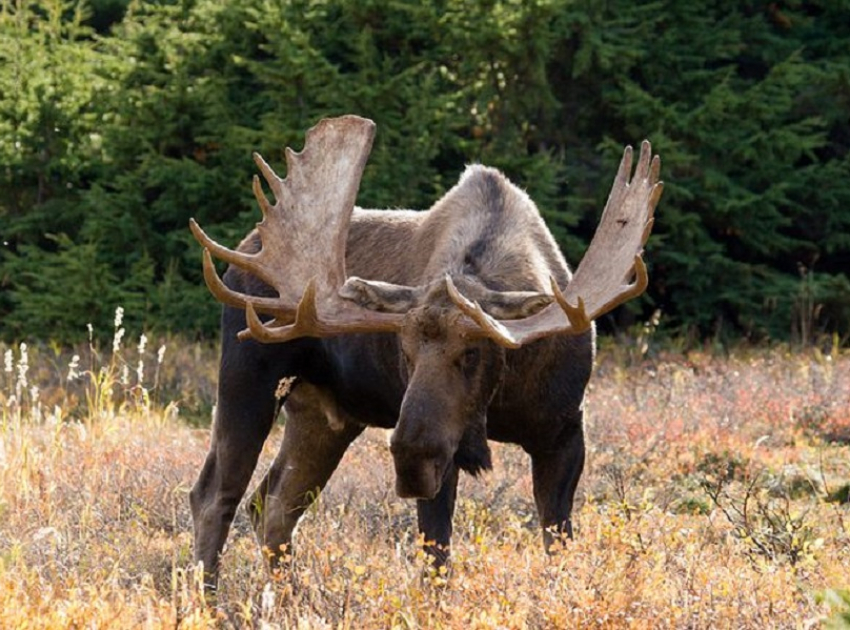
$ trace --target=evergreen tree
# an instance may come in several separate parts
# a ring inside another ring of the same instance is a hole
[[[106,331],[116,304],[149,327],[212,335],[220,309],[202,285],[199,250],[186,226],[193,215],[223,241],[234,246],[259,217],[250,190],[254,150],[283,172],[283,147],[301,148],[304,131],[323,117],[355,112],[378,122],[378,134],[357,202],[364,206],[425,208],[456,182],[465,163],[478,161],[500,167],[535,199],[570,261],[578,262],[597,223],[623,145],[649,138],[662,157],[666,188],[646,257],[652,274],[649,292],[601,322],[603,328],[626,326],[660,307],[664,326],[680,334],[811,339],[822,331],[850,334],[850,25],[850,0],[802,0],[794,3],[552,0],[426,0],[415,2],[316,0],[175,1],[129,0],[10,0],[0,6],[0,311],[3,338],[50,336],[64,340],[83,335],[88,321]]]

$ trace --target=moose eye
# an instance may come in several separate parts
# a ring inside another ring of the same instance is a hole
[[[480,351],[476,348],[467,348],[460,356],[456,362],[459,368],[468,376],[478,365],[480,358]]]

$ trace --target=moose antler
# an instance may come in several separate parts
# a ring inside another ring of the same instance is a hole
[[[598,228],[586,253],[567,287],[563,292],[553,278],[551,283],[556,303],[525,319],[498,321],[483,311],[480,305],[465,298],[454,285],[450,277],[446,276],[446,285],[450,298],[477,326],[468,330],[471,334],[488,336],[501,345],[510,348],[517,348],[532,341],[554,334],[578,334],[589,329],[592,321],[626,301],[643,293],[648,283],[647,269],[640,255],[652,228],[654,210],[663,192],[663,183],[659,181],[660,157],[651,157],[651,144],[644,140],[634,176],[630,178],[632,167],[632,147],[626,147]]]
[[[402,316],[368,311],[342,299],[337,295],[346,278],[344,256],[350,221],[360,181],[374,138],[375,126],[372,121],[354,116],[323,120],[307,132],[303,151],[298,154],[286,148],[287,176],[282,181],[257,153],[254,158],[275,197],[275,204],[270,206],[256,175],[253,181],[253,190],[264,216],[257,226],[263,248],[254,255],[228,249],[211,239],[194,220],[189,221],[193,234],[204,247],[204,274],[209,289],[222,303],[246,309],[248,328],[239,334],[241,339],[252,337],[264,342],[285,341],[303,336],[325,336],[352,332],[397,330]],[[215,271],[210,253],[255,275],[278,292],[278,298],[261,298],[233,291],[224,284]],[[270,323],[262,323],[257,311],[275,317]]]
[[[353,278],[346,285],[345,250],[353,205],[374,135],[374,122],[354,116],[324,120],[308,131],[302,153],[286,150],[287,177],[282,181],[258,154],[254,158],[275,196],[275,204],[270,206],[255,175],[253,189],[265,218],[257,225],[263,248],[255,254],[233,251],[213,241],[192,219],[191,230],[204,247],[204,275],[211,292],[223,303],[245,309],[248,328],[239,333],[240,339],[253,338],[263,342],[281,342],[305,336],[323,337],[357,332],[395,332],[401,328],[405,313],[374,311],[353,299],[358,286],[375,283]],[[448,274],[444,280],[449,297],[468,318],[458,322],[464,335],[488,337],[511,349],[549,335],[586,332],[593,320],[646,290],[648,273],[640,255],[654,223],[652,216],[664,186],[659,180],[660,159],[651,157],[651,145],[644,140],[633,178],[631,146],[626,148],[596,234],[570,283],[564,291],[552,280],[554,303],[525,319],[497,320],[460,292]],[[233,291],[217,276],[210,253],[251,273],[279,292],[276,298],[258,297]],[[263,323],[257,313],[274,316],[272,321]]]

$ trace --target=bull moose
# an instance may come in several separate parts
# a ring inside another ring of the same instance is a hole
[[[488,439],[518,444],[530,455],[534,496],[547,550],[558,535],[572,536],[571,507],[584,462],[583,400],[595,355],[594,319],[645,290],[648,276],[641,255],[662,189],[659,159],[644,141],[633,177],[631,147],[626,148],[599,226],[583,260],[573,275],[531,199],[497,170],[479,165],[468,166],[457,184],[427,211],[355,209],[355,199],[375,132],[374,122],[354,116],[326,119],[308,131],[303,152],[286,151],[287,177],[281,180],[258,154],[253,156],[276,200],[271,205],[256,175],[252,187],[264,217],[234,252],[211,239],[193,220],[190,229],[204,247],[204,275],[210,291],[224,304],[218,399],[209,453],[190,495],[197,562],[202,562],[209,583],[215,584],[221,553],[232,521],[279,409],[284,407],[286,420],[281,450],[247,506],[253,526],[274,562],[290,543],[296,523],[327,482],[347,448],[368,425],[394,430],[390,442],[398,496],[417,499],[418,526],[437,564],[447,561],[459,470],[475,475],[492,467]],[[216,273],[211,254],[230,264],[222,280]],[[280,382],[295,383],[281,392]]]

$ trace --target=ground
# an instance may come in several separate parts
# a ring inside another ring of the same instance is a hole
[[[588,466],[579,489],[576,536],[551,556],[544,555],[534,512],[527,457],[514,446],[495,446],[493,473],[461,481],[450,572],[429,572],[417,540],[413,503],[394,496],[392,463],[385,432],[369,431],[351,448],[324,494],[299,527],[291,572],[270,576],[241,510],[225,551],[217,606],[207,605],[190,567],[192,539],[187,495],[206,453],[215,351],[172,341],[164,357],[143,347],[121,348],[119,337],[114,354],[79,348],[80,361],[55,348],[3,348],[6,369],[0,376],[0,627],[56,628],[215,627],[302,628],[524,628],[624,627],[718,628],[813,627],[850,622],[850,353],[837,350],[742,349],[730,354],[695,352],[668,354],[617,348],[603,349],[587,399]],[[268,442],[260,472],[271,460],[285,427],[280,426]]]

